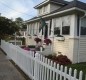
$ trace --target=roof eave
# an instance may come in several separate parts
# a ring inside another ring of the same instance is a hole
[[[63,3],[52,1],[50,2],[53,3],[64,6],[64,5],[68,5]]]
[[[86,12],[86,10],[83,10],[79,8],[74,7],[63,11],[62,11],[51,14],[43,16],[42,18],[46,18],[50,17],[64,13],[71,11],[76,10],[80,11],[84,13]],[[38,18],[31,20],[26,21],[26,23],[27,23],[39,20],[40,18],[38,16]]]
[[[43,5],[44,5],[49,2],[49,0],[45,0],[47,1],[42,2],[34,7],[36,9]]]
[[[47,17],[54,16],[60,14],[71,11],[76,10],[83,12],[86,12],[86,10],[83,10],[79,8],[75,7],[61,11],[48,15],[47,16]],[[44,18],[46,17],[45,15]]]
[[[34,8],[37,9],[44,5],[46,5],[48,2],[53,3],[64,6],[65,5],[67,5],[67,3],[62,3],[53,1],[47,0],[35,6]]]

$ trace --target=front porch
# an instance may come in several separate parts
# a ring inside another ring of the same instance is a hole
[[[81,62],[84,61],[80,58],[79,54],[80,56],[83,51],[82,52],[78,51],[81,49],[80,40],[82,37],[80,36],[83,35],[85,33],[85,28],[84,28],[86,21],[85,23],[85,19],[81,20],[80,18],[81,17],[76,15],[78,14],[73,14],[71,15],[63,16],[55,18],[53,18],[50,20],[51,19],[44,21],[47,23],[47,27],[43,27],[43,28],[39,33],[39,26],[40,28],[39,24],[41,23],[37,22],[34,22],[28,25],[28,31],[27,29],[28,34],[29,34],[31,35],[27,36],[26,43],[28,45],[36,45],[36,42],[33,40],[37,37],[41,39],[42,40],[41,47],[42,45],[45,49],[47,47],[45,47],[46,45],[44,44],[44,40],[46,37],[52,41],[52,45],[51,45],[52,47],[50,51],[52,51],[52,54],[55,53],[58,55],[60,54],[65,55],[67,55],[68,58],[75,63],[77,62]],[[82,41],[85,45],[86,43],[85,43]],[[86,47],[84,46],[83,46],[84,48]],[[35,25],[33,26],[30,25]],[[83,29],[84,31],[82,31]],[[81,24],[80,22],[81,21]],[[81,34],[80,33],[81,31]],[[34,35],[35,34],[37,35]],[[84,39],[85,41],[85,38]],[[84,53],[85,55],[85,52]]]

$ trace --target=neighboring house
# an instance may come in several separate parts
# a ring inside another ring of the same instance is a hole
[[[35,33],[39,37],[43,39],[44,39],[45,35],[46,36],[50,39],[52,40],[53,53],[55,53],[60,54],[58,53],[65,55],[67,55],[69,59],[71,59],[74,63],[79,62],[86,62],[86,19],[85,15],[86,11],[86,3],[81,2],[77,0],[72,0],[74,1],[69,2],[62,0],[45,0],[45,1],[41,3],[34,7],[36,10],[37,8],[38,13],[37,17],[35,17],[27,21],[26,20],[27,26],[27,31],[28,35],[32,35],[31,36],[27,36],[26,43],[29,45],[33,45],[35,44],[34,37]],[[40,17],[42,17],[46,22],[48,26],[49,27],[43,27],[45,28],[40,31],[42,32],[39,32],[40,22]],[[56,35],[58,35],[63,35],[60,37]]]

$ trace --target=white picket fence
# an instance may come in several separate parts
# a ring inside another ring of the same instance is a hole
[[[34,52],[30,51],[28,51],[24,50],[19,47],[9,43],[2,40],[1,43],[1,47],[4,51],[22,70],[33,80],[82,80],[83,73],[84,72],[80,71],[79,76],[79,78],[76,78],[77,74],[77,70],[75,69],[73,72],[74,74],[72,75],[72,68],[70,68],[68,69],[67,67],[63,68],[62,64],[61,66],[58,64],[57,64],[49,59],[48,59],[43,56],[37,53],[35,55]]]

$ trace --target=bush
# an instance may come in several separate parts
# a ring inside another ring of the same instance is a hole
[[[56,55],[52,56],[54,55],[50,55],[46,56],[47,58],[52,60],[57,63],[61,65],[65,65],[72,64],[72,62],[71,62],[69,58],[68,60],[68,57],[64,55],[54,56]]]
[[[35,38],[34,41],[35,39],[36,43],[38,43],[42,41],[40,38]]]
[[[46,43],[46,45],[48,45],[52,43],[50,39],[46,39],[45,38],[44,43]]]

